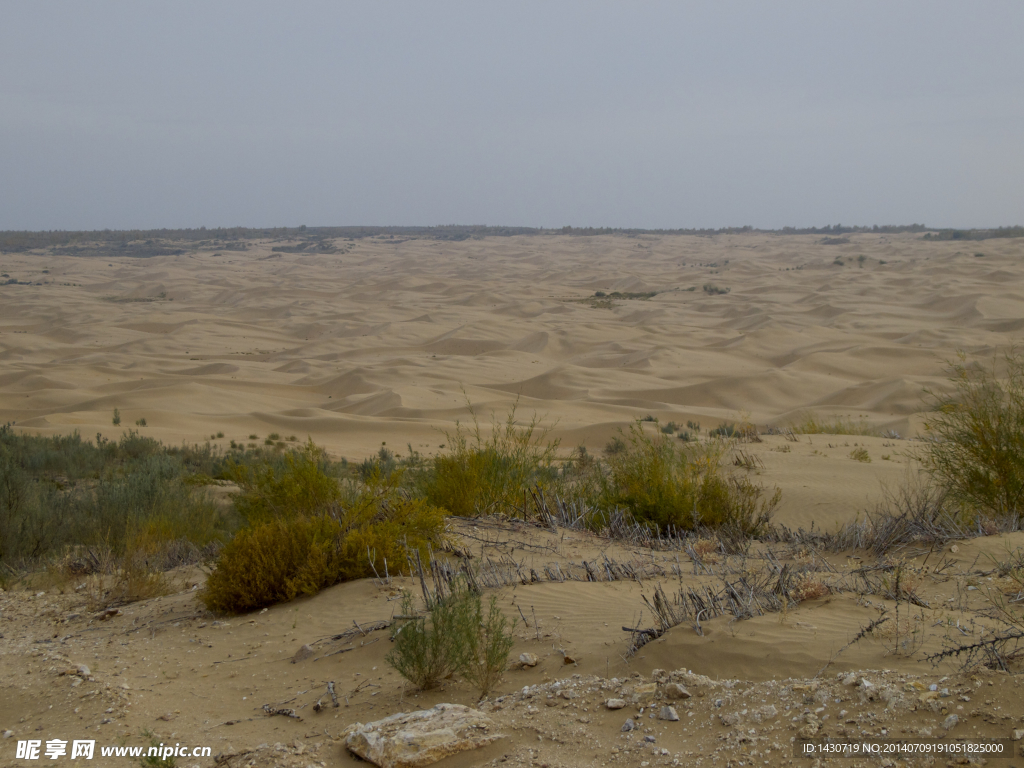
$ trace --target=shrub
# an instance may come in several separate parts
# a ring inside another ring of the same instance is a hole
[[[455,581],[452,593],[431,606],[429,616],[406,619],[393,633],[394,647],[386,656],[386,662],[420,689],[429,689],[455,674],[460,674],[479,689],[481,697],[487,695],[500,680],[507,666],[509,654],[514,643],[513,622],[498,608],[496,595],[491,597],[485,616],[481,595]],[[413,599],[407,592],[402,603],[403,616],[412,616],[414,611]]]
[[[145,417],[143,417],[135,421],[137,427],[138,426],[144,427],[148,425],[147,424]]]
[[[473,595],[472,602],[474,616],[469,635],[470,650],[467,662],[461,673],[480,690],[480,696],[486,696],[501,679],[507,667],[509,654],[514,644],[514,637],[512,633],[514,622],[504,615],[498,607],[496,595],[491,597],[486,617],[483,613],[482,602],[479,595]]]
[[[870,455],[866,449],[862,447],[856,447],[850,453],[850,457],[855,460],[864,463],[870,463],[871,461]]]
[[[119,426],[121,422],[121,418],[119,410],[115,408],[113,413],[112,424],[115,426]]]
[[[544,442],[544,432],[538,429],[536,417],[527,426],[518,426],[515,421],[516,409],[514,405],[503,424],[495,422],[490,437],[485,441],[475,420],[472,432],[458,424],[454,432],[446,432],[448,451],[435,456],[431,467],[419,476],[418,490],[427,501],[458,516],[485,514],[512,514],[518,509],[528,488],[552,480],[556,473],[553,464],[558,442]]]
[[[626,450],[608,457],[609,471],[604,481],[602,504],[605,510],[623,507],[637,520],[654,524],[660,529],[692,529],[700,526],[729,528],[750,535],[756,535],[766,528],[781,497],[778,489],[770,498],[762,499],[765,489],[744,478],[727,477],[722,471],[721,460],[726,448],[718,441],[686,449],[662,435],[652,436],[645,434],[639,422],[631,427]]]
[[[934,408],[925,421],[925,429],[931,439],[921,453],[923,464],[954,499],[963,505],[1000,517],[1020,515],[1024,491],[1024,356],[1013,348],[1005,357],[1005,378],[999,378],[994,363],[990,370],[968,365],[963,355],[951,367],[952,395],[940,396],[929,393]]]
[[[727,287],[720,287],[711,283],[703,284],[703,291],[709,295],[724,295],[729,293],[731,289]]]
[[[466,593],[458,591],[447,597],[439,600],[432,606],[428,616],[408,619],[397,625],[393,635],[394,646],[385,657],[386,662],[408,680],[421,689],[435,688],[443,681],[470,664],[471,650],[468,640],[474,629],[471,625],[477,618],[470,601],[466,599]],[[413,597],[407,592],[402,601],[402,615],[411,616],[415,613]]]
[[[327,472],[330,466],[321,450],[310,441],[303,450],[285,456],[280,464],[236,468],[242,489],[235,499],[236,510],[249,522],[223,549],[201,597],[209,609],[225,612],[241,612],[315,593],[338,582],[408,567],[407,549],[425,550],[428,544],[441,544],[444,536],[444,511],[421,499],[410,499],[399,491],[401,471],[386,478],[374,473],[363,488],[345,493],[336,478]]]

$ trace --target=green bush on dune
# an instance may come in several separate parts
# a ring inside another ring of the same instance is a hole
[[[1021,516],[1024,503],[1024,354],[1013,348],[1004,358],[1005,376],[1000,378],[995,364],[989,369],[968,365],[963,354],[951,367],[952,393],[944,396],[931,394],[932,409],[925,421],[925,430],[931,439],[919,456],[936,481],[969,513],[979,512],[1001,518]]]
[[[559,441],[545,442],[543,432],[538,429],[536,419],[524,426],[517,425],[515,419],[516,408],[512,407],[504,423],[494,423],[490,437],[484,439],[478,422],[471,431],[459,424],[453,432],[446,433],[448,450],[434,457],[432,464],[418,477],[417,490],[430,503],[443,508],[453,515],[464,516],[483,514],[513,514],[522,507],[524,496],[528,488],[551,481],[557,476],[554,464]]]
[[[399,489],[403,473],[375,474],[359,487],[344,488],[337,477],[330,474],[331,465],[323,451],[310,441],[302,450],[289,454],[276,466],[235,467],[233,474],[241,488],[234,501],[236,510],[248,522],[223,549],[201,597],[209,609],[225,612],[241,612],[311,594],[341,581],[407,568],[407,552],[442,542],[445,512],[422,499],[410,498]]]
[[[753,536],[765,531],[782,496],[779,489],[766,498],[764,488],[744,478],[731,477],[723,473],[721,463],[728,444],[719,440],[687,447],[679,444],[663,434],[649,435],[639,422],[631,426],[624,449],[607,456],[608,471],[603,480],[601,506],[608,510],[617,507],[627,510],[636,520],[653,524],[660,530],[675,529],[691,530],[697,527],[725,528]]]

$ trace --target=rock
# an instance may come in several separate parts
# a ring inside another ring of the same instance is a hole
[[[851,673],[845,676],[842,681],[843,685],[852,686],[857,684],[858,680],[857,676]]]
[[[679,721],[679,715],[673,706],[666,705],[661,708],[659,715],[659,720],[670,721]]]
[[[503,736],[493,731],[494,723],[486,715],[472,708],[457,704],[441,703],[431,709],[408,713],[399,713],[375,722],[351,724],[344,732],[344,743],[350,751],[382,768],[420,768],[457,753],[485,746]]]
[[[1024,729],[1017,729],[1012,732],[1012,739],[1015,741],[1020,741],[1024,740]],[[5,737],[6,737],[9,732],[5,732]]]
[[[625,700],[620,698],[610,698],[605,702],[605,706],[610,710],[616,710],[624,708],[626,704]]]
[[[930,701],[935,700],[939,698],[939,693],[936,691],[927,691],[922,693],[918,698],[921,703],[926,703]]]
[[[950,714],[944,721],[942,727],[947,731],[951,729],[957,725],[959,721],[959,718],[957,714]]]
[[[2,738],[6,739],[10,738],[14,736],[14,732],[13,731],[8,729],[3,731]]]
[[[527,652],[525,652],[520,655],[519,660],[524,667],[533,667],[537,665],[539,660],[535,654]]]
[[[89,677],[91,674],[91,670],[87,665],[83,664],[78,664],[76,667],[76,672],[79,676],[84,677]]]
[[[653,669],[651,676],[653,680],[658,680],[665,676],[665,670],[661,669]]]
[[[313,656],[315,652],[313,648],[308,644],[304,644],[297,650],[292,659],[292,663],[295,663],[303,661]]]
[[[647,743],[652,743],[650,744],[656,743],[656,737],[652,735],[647,735],[645,736],[644,737],[644,742]]]
[[[634,691],[635,694],[640,696],[654,694],[657,690],[657,683],[646,683],[635,686]]]
[[[798,736],[803,739],[811,739],[818,733],[819,727],[816,723],[809,723],[798,729]]]
[[[691,694],[683,686],[678,683],[670,683],[665,686],[665,697],[671,700],[691,699]]]
[[[175,715],[169,712],[161,715],[156,718],[158,720],[168,722],[174,719]]]
[[[622,726],[621,728],[621,732],[628,732],[634,730],[636,727],[636,725],[632,719],[628,718]]]

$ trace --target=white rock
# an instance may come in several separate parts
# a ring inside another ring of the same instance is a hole
[[[76,667],[76,671],[79,676],[84,677],[89,677],[91,674],[91,670],[87,665],[83,664],[78,664]]]
[[[957,714],[950,714],[945,720],[942,727],[947,731],[951,729],[957,725],[959,721],[959,718]]]
[[[539,660],[535,654],[527,652],[525,652],[520,655],[519,660],[525,667],[533,667],[537,665]]]
[[[674,707],[666,705],[661,708],[659,715],[659,720],[670,721],[679,721],[679,716]]]
[[[624,708],[626,704],[625,700],[620,698],[610,698],[605,702],[605,706],[610,710],[616,710]]]
[[[1020,741],[1024,740],[1024,729],[1017,729],[1012,732],[1012,737],[1014,741]]]
[[[441,703],[428,710],[398,714],[367,724],[355,723],[347,727],[343,735],[346,747],[352,752],[382,768],[420,768],[457,753],[485,746],[502,737],[500,733],[494,733],[494,722],[477,710],[462,705]]]
[[[13,731],[8,729],[3,731],[2,738],[6,739],[14,736],[14,732]]]

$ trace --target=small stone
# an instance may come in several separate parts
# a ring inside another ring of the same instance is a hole
[[[687,699],[691,698],[691,694],[680,683],[670,683],[665,686],[665,695],[667,699],[674,700]]]
[[[922,693],[918,698],[921,703],[926,703],[935,700],[939,698],[939,693],[936,691],[927,691]]]
[[[313,656],[315,652],[313,648],[308,644],[304,644],[297,650],[292,659],[292,663],[295,663],[303,661]]]
[[[670,721],[679,721],[679,716],[676,710],[673,706],[666,705],[661,708],[659,715],[659,720]]]
[[[87,665],[83,664],[76,665],[76,674],[82,677],[89,677],[91,674],[91,670]]]
[[[632,719],[628,718],[622,726],[621,728],[621,732],[628,732],[634,730],[636,727],[636,725]]]
[[[652,679],[657,680],[665,676],[665,670],[661,669],[654,669],[651,675]]]
[[[610,698],[605,703],[606,708],[610,710],[616,710],[624,708],[626,704],[625,700],[620,698]]]
[[[533,667],[537,665],[539,660],[535,654],[527,652],[525,652],[520,655],[519,660],[522,665],[526,667]]]
[[[858,680],[856,675],[851,673],[845,676],[842,681],[843,685],[852,686],[857,684]]]
[[[9,730],[4,730],[2,734],[2,738],[7,739],[12,737],[15,735],[13,731],[8,729]]]
[[[165,713],[157,717],[158,720],[165,721],[170,721],[174,719],[175,715],[172,713]]]
[[[943,728],[948,731],[957,725],[959,721],[959,718],[957,714],[951,714],[944,720],[943,724]]]
[[[1012,739],[1015,741],[1020,741],[1024,740],[1024,729],[1015,729],[1012,733]],[[6,738],[9,731],[4,734]]]
[[[939,690],[937,684],[932,684],[928,686],[928,690],[931,691],[935,691]]]
[[[644,742],[652,744],[656,742],[656,738],[652,735],[646,735],[644,738]]]

